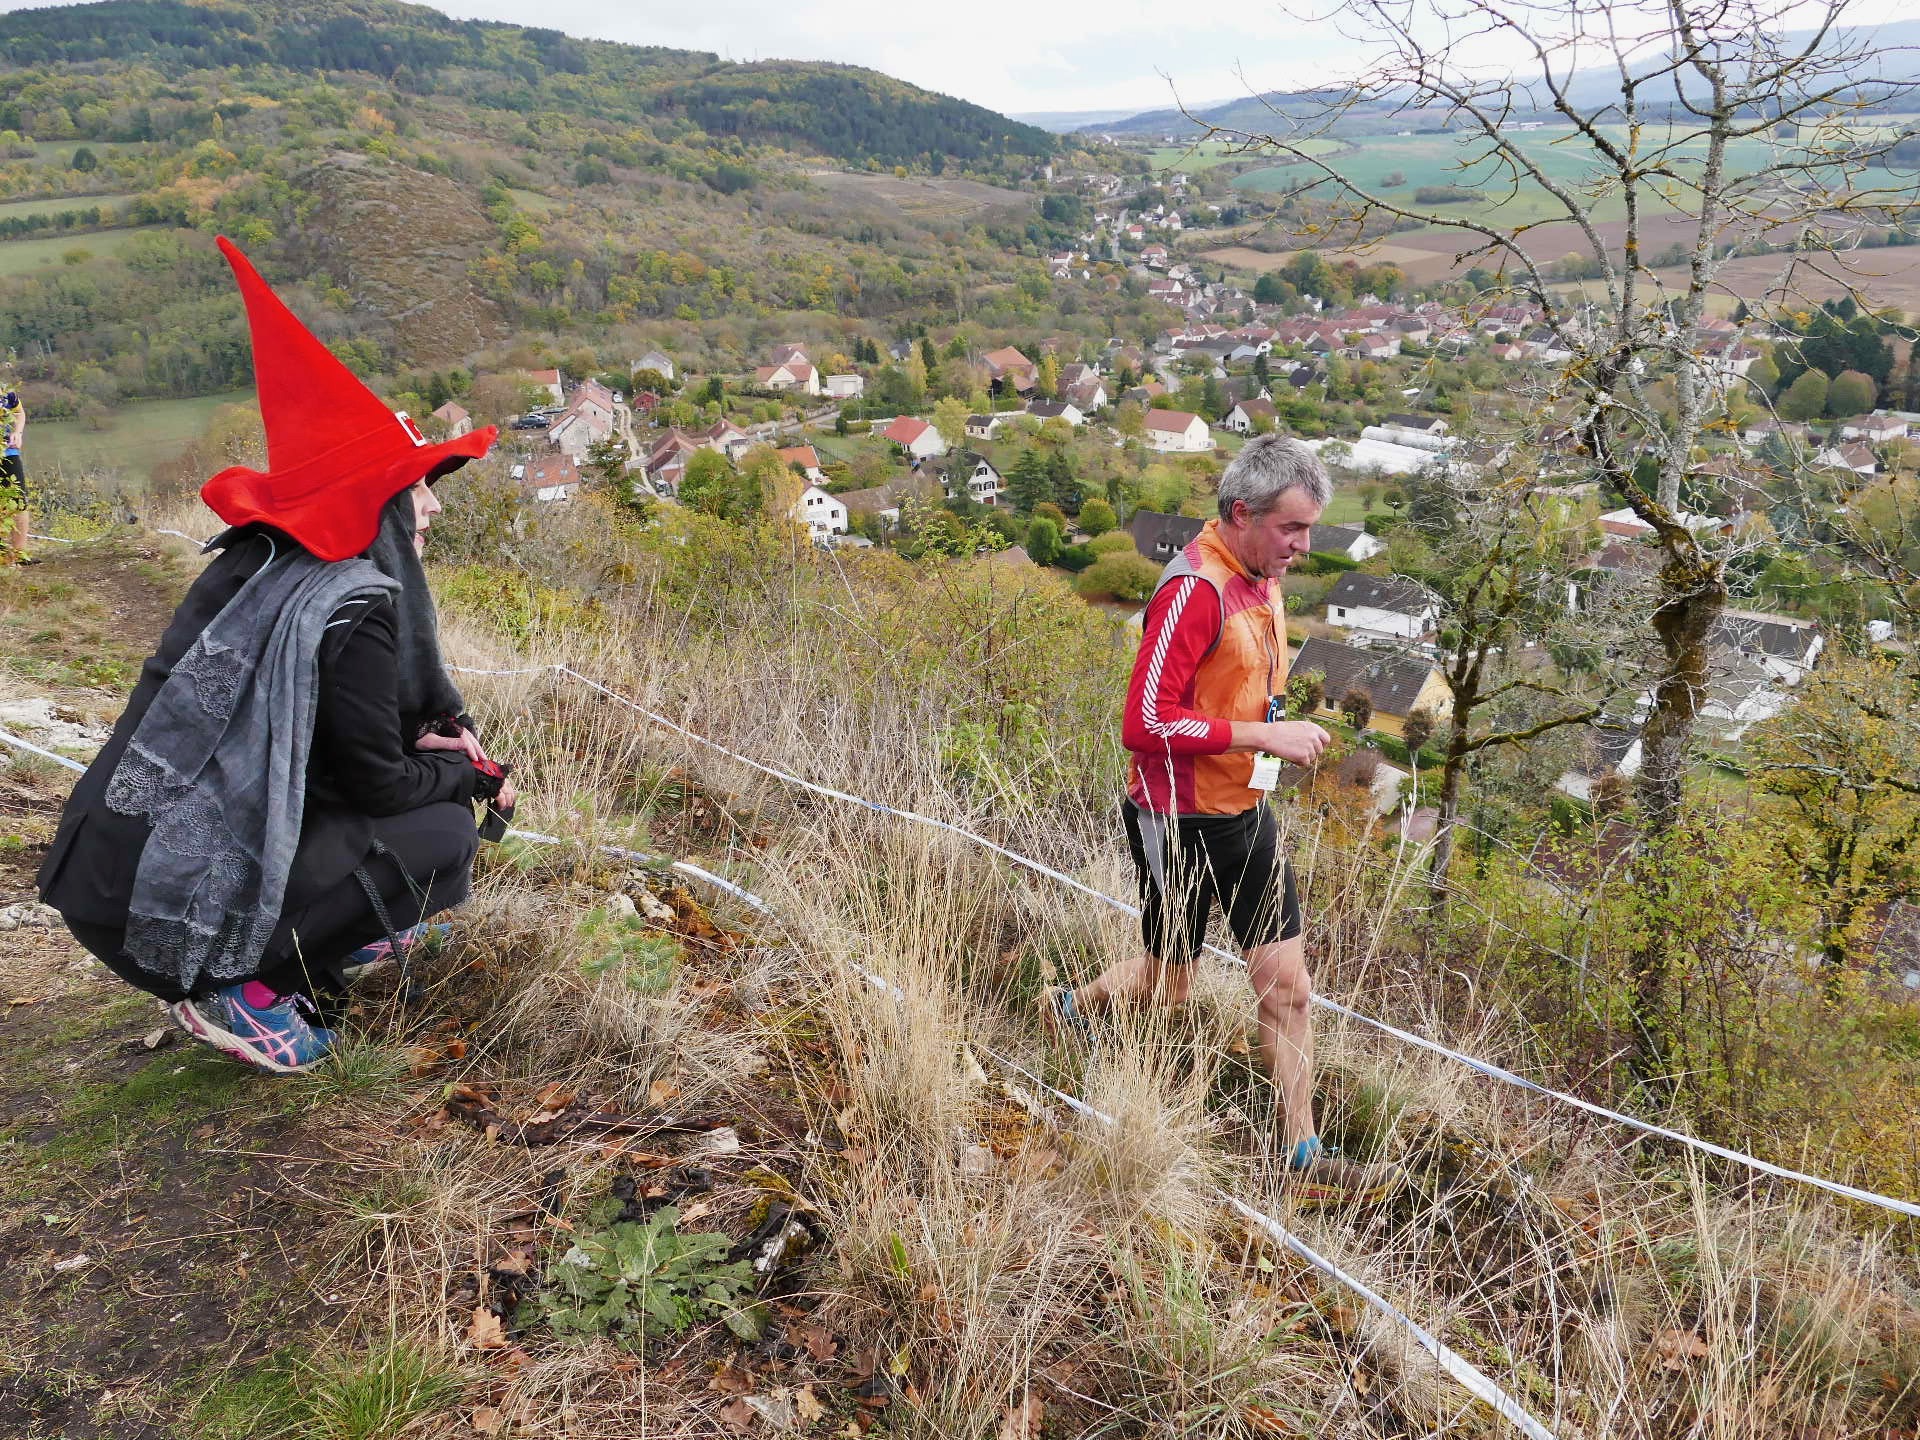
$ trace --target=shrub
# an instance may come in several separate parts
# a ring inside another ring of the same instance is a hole
[[[1131,602],[1144,601],[1151,595],[1159,577],[1159,567],[1137,554],[1112,553],[1098,557],[1083,573],[1075,586],[1080,594],[1091,597],[1107,596],[1120,601]]]
[[[1123,532],[1109,531],[1086,543],[1089,551],[1096,557],[1102,557],[1110,555],[1135,553],[1136,548],[1131,538]]]
[[[1055,563],[1061,567],[1076,573],[1085,570],[1092,565],[1097,557],[1086,544],[1076,544],[1064,547],[1060,552]]]

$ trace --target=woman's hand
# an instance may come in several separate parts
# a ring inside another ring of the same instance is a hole
[[[487,758],[476,736],[469,730],[463,727],[457,736],[444,736],[432,731],[425,732],[415,741],[417,749],[431,751],[463,752],[471,762],[477,763]]]
[[[517,800],[517,791],[513,780],[510,776],[503,780],[499,793],[491,803],[494,809],[504,816],[513,810]]]

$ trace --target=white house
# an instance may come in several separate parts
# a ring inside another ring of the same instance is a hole
[[[1908,437],[1908,421],[1897,416],[1876,413],[1858,416],[1839,422],[1838,438],[1842,440],[1858,440],[1873,444],[1883,444]]]
[[[858,398],[864,396],[865,380],[861,374],[853,373],[826,376],[825,392],[830,398],[841,399]]]
[[[1790,686],[1798,684],[1812,669],[1824,647],[1824,635],[1817,621],[1766,613],[1726,609],[1716,620],[1710,641],[1716,653],[1739,656],[1763,671],[1767,677]]]
[[[1357,639],[1417,640],[1437,629],[1439,610],[1437,598],[1418,582],[1401,576],[1376,576],[1350,572],[1342,575],[1327,595],[1327,623],[1354,631]]]
[[[565,410],[548,428],[547,439],[576,462],[585,455],[592,445],[612,437],[615,420],[614,395],[597,381],[589,379],[581,383]]]
[[[470,433],[474,427],[470,413],[455,401],[449,400],[431,413],[446,426],[448,438],[456,438]]]
[[[799,466],[807,481],[817,484],[824,482],[826,477],[814,448],[810,445],[777,449],[777,454],[782,463],[790,467]]]
[[[530,378],[534,384],[545,389],[549,398],[544,402],[556,406],[564,405],[565,401],[561,373],[557,368],[531,371]]]
[[[514,466],[514,476],[536,502],[557,502],[570,500],[582,481],[572,459],[563,453],[532,460],[524,466]]]
[[[1816,463],[1829,467],[1847,470],[1859,476],[1870,477],[1878,472],[1878,462],[1870,446],[1863,442],[1852,441],[1828,446],[1815,456]]]
[[[1263,418],[1270,423],[1269,428],[1278,421],[1277,409],[1271,400],[1257,397],[1252,397],[1236,403],[1221,422],[1223,427],[1243,435],[1252,433],[1255,429],[1257,420]]]
[[[1386,548],[1384,542],[1359,526],[1352,526],[1320,524],[1312,526],[1310,534],[1310,552],[1317,554],[1335,555],[1357,562],[1363,562]]]
[[[769,366],[758,367],[755,372],[755,382],[760,388],[776,391],[796,390],[812,397],[821,393],[820,377],[815,367],[803,360],[788,360]]]
[[[881,432],[883,438],[901,447],[911,459],[916,461],[943,454],[948,447],[935,427],[926,421],[910,416],[900,416]]]
[[[967,417],[966,434],[969,439],[991,441],[1007,419],[1007,414],[995,413],[993,414],[972,414]]]
[[[675,378],[676,372],[673,360],[663,352],[653,348],[633,361],[629,371],[634,374],[644,370],[654,370],[670,382]]]
[[[809,485],[796,503],[791,513],[793,519],[805,525],[815,538],[848,533],[848,508],[844,503],[816,485]]]
[[[1053,418],[1063,419],[1071,426],[1077,428],[1085,423],[1085,416],[1077,406],[1068,402],[1052,402],[1041,400],[1032,400],[1027,407],[1027,413],[1043,422]]]
[[[1202,452],[1212,449],[1212,441],[1207,424],[1202,417],[1189,413],[1155,408],[1148,411],[1145,418],[1146,438],[1149,448],[1164,452]]]
[[[1005,489],[1004,479],[993,464],[977,452],[962,450],[951,454],[925,467],[921,473],[938,479],[948,499],[964,491],[966,497],[978,504],[994,506]]]

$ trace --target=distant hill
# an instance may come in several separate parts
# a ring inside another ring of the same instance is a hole
[[[621,382],[625,356],[663,347],[687,368],[739,370],[772,344],[797,338],[890,339],[963,311],[973,324],[1040,334],[1060,326],[1040,256],[1074,234],[1070,222],[1038,213],[1037,166],[1065,148],[1047,131],[863,68],[817,62],[728,63],[709,53],[578,39],[549,28],[462,20],[392,0],[107,0],[9,13],[0,26],[0,354],[14,354],[36,418],[106,424],[132,401],[186,399],[244,389],[251,370],[241,307],[211,237],[232,235],[347,363],[397,397],[453,394],[449,386],[551,364]],[[1164,318],[1143,294],[1074,295],[1074,320],[1096,334],[1149,333]]]
[[[379,76],[406,92],[454,94],[476,105],[524,113],[551,108],[614,122],[685,118],[713,136],[737,136],[845,161],[910,164],[938,157],[973,161],[1005,155],[1044,157],[1056,147],[1051,134],[965,101],[939,95],[857,67],[802,62],[728,63],[709,53],[578,39],[550,29],[454,19],[431,9],[384,0],[256,0],[210,4],[173,0],[105,0],[101,3],[14,12],[6,17],[3,59],[8,70],[55,65],[131,64],[171,74],[214,68],[360,72]],[[19,104],[0,98],[0,128],[22,128]]]
[[[1203,123],[1242,133],[1261,133],[1274,129],[1280,114],[1306,120],[1328,97],[1325,93],[1274,91],[1211,104],[1149,110],[1116,119],[1090,120],[1074,128],[1082,132],[1137,138],[1164,136],[1185,140],[1203,133]],[[1839,44],[1865,41],[1876,56],[1865,74],[1891,82],[1920,80],[1920,20],[1901,20],[1873,27],[1844,27],[1835,33]],[[1339,130],[1355,135],[1421,127],[1419,118],[1398,109],[1384,96],[1381,101],[1354,109],[1343,118]],[[1573,104],[1590,108],[1604,105],[1618,96],[1618,73],[1602,68],[1576,72],[1566,86]],[[1811,40],[1811,32],[1788,35],[1789,42]],[[1515,118],[1525,118],[1537,112],[1522,104]]]

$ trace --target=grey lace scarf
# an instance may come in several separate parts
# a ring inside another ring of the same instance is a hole
[[[328,621],[344,602],[399,592],[401,585],[364,558],[328,564],[281,540],[283,550],[253,575],[200,634],[159,689],[108,782],[104,800],[115,812],[147,820],[152,830],[138,861],[123,952],[144,970],[194,992],[252,977],[277,923],[303,821],[307,762],[314,726],[320,641]]]

